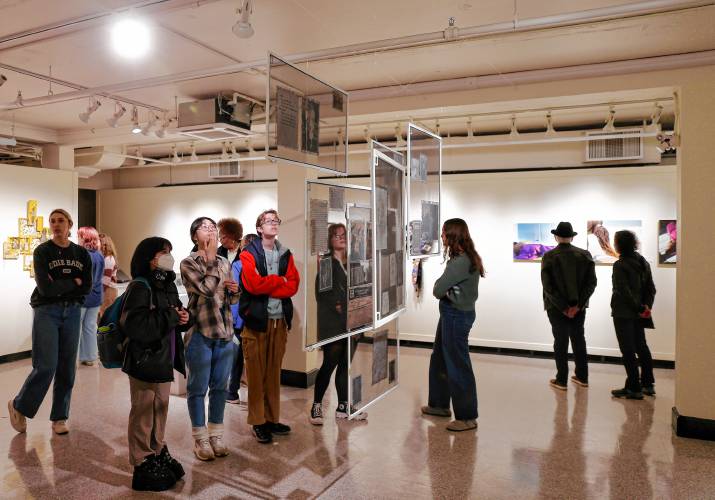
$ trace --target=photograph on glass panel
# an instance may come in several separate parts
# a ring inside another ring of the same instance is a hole
[[[427,257],[435,255],[439,255],[441,246],[440,234],[440,199],[441,177],[441,156],[442,140],[438,135],[409,123],[408,130],[408,162],[409,166],[407,219],[410,226],[410,237],[409,252],[411,257]]]
[[[372,246],[371,242],[372,236],[371,210],[367,207],[348,205],[347,215],[348,225],[348,233],[347,237],[349,242],[348,269],[349,274],[348,289],[347,320],[347,328],[350,332],[372,325],[373,320],[373,291]]]
[[[662,265],[675,265],[677,262],[677,221],[673,219],[669,219],[667,220],[659,220],[658,227],[658,263]]]
[[[513,261],[540,261],[545,253],[553,249],[557,244],[551,230],[556,228],[557,223],[548,222],[550,223],[517,223],[514,225],[515,235],[513,242]]]
[[[605,220],[593,219],[587,221],[586,233],[587,235],[587,249],[591,254],[597,264],[612,264],[618,259],[619,255],[613,246],[614,236],[617,231],[624,230],[629,230],[634,232],[639,241],[642,242],[641,234],[642,230],[642,221],[638,220]]]
[[[349,102],[347,93],[336,87],[319,79],[298,67],[273,54],[269,54],[267,89],[267,100],[266,153],[269,158],[286,161],[343,175],[347,175],[347,136],[344,132],[347,128]]]

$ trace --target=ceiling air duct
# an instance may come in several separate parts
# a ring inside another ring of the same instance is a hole
[[[176,131],[180,134],[200,140],[209,141],[231,140],[240,137],[255,135],[251,130],[251,116],[255,103],[245,100],[234,94],[233,100],[222,96],[197,101],[179,104],[178,117],[178,127]]]

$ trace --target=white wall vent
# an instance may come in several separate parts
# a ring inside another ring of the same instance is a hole
[[[643,137],[634,135],[643,133],[642,129],[621,129],[611,132],[586,132],[588,137],[608,136],[610,138],[604,139],[594,139],[586,141],[586,155],[585,162],[617,161],[626,160],[637,160],[643,158]]]
[[[209,163],[209,177],[218,179],[229,178],[241,178],[243,175],[240,162],[236,161],[231,161],[227,162],[213,162]]]

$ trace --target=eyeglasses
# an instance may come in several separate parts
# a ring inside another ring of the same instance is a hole
[[[269,220],[264,220],[262,223],[262,225],[267,225],[280,226],[282,221],[279,219],[273,219]]]
[[[216,226],[207,224],[203,224],[197,228],[207,232],[216,232],[217,230]]]
[[[341,234],[335,234],[334,233],[333,238],[338,239],[346,240],[346,234],[344,233]]]

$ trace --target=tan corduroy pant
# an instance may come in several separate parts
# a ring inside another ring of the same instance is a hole
[[[258,332],[244,326],[241,336],[248,387],[248,416],[247,421],[249,425],[260,425],[266,422],[278,423],[280,416],[280,379],[282,360],[285,353],[287,338],[287,331],[284,319],[269,319],[267,332]]]
[[[131,407],[128,424],[128,433],[129,457],[131,465],[138,466],[149,454],[158,454],[164,446],[164,434],[168,413],[170,390],[171,383],[148,383],[129,376],[130,385]]]

